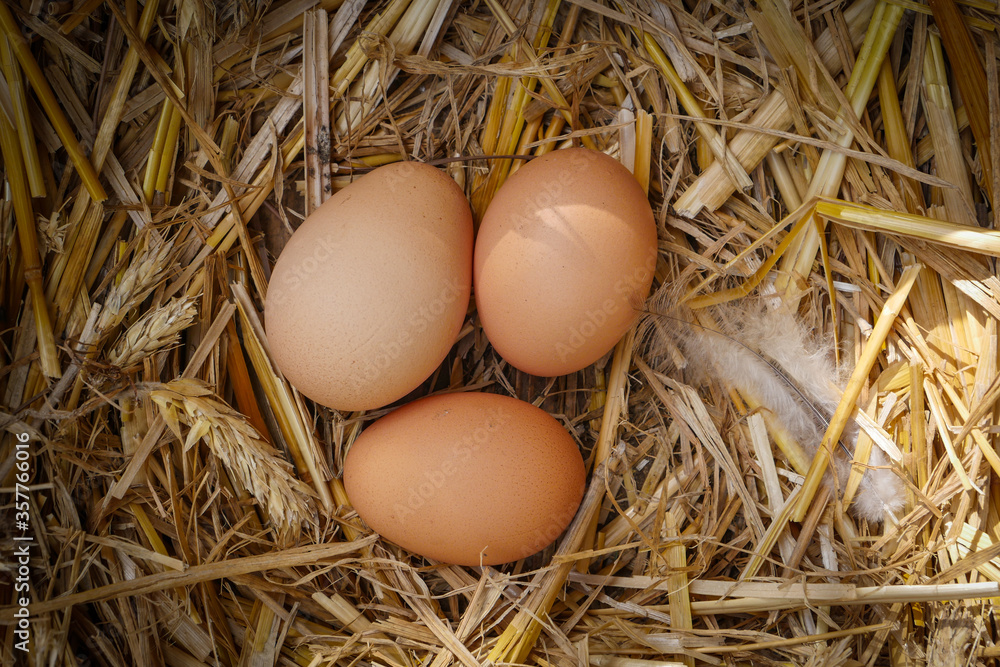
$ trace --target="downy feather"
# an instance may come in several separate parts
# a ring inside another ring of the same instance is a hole
[[[659,370],[666,372],[672,367],[685,372],[691,381],[714,379],[739,391],[764,407],[775,417],[811,458],[821,444],[829,421],[839,402],[846,375],[835,365],[832,342],[813,336],[795,315],[779,305],[759,298],[748,298],[736,303],[711,308],[708,312],[717,330],[696,324],[691,313],[656,308],[645,318],[641,330],[644,342]],[[904,493],[899,479],[879,447],[873,447],[865,475],[851,505],[855,514],[872,521],[882,521],[887,511],[897,514],[904,505]],[[831,469],[836,475],[836,481],[828,473],[826,483],[842,490],[850,472],[850,458],[843,449],[853,451],[859,430],[852,420],[841,438],[844,447],[836,447]],[[653,300],[663,305],[675,302],[669,295],[659,294]]]

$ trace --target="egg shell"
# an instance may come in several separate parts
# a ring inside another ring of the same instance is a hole
[[[435,395],[409,403],[368,426],[352,444],[345,460],[343,480],[349,499],[361,518],[383,537],[412,552],[442,562],[463,565],[493,565],[525,558],[550,545],[569,524],[581,502],[585,483],[584,462],[574,440],[559,422],[538,407],[511,397],[481,393]]]
[[[616,160],[595,150],[572,148],[552,152],[529,162],[513,174],[498,191],[484,214],[476,240],[474,263],[474,294],[484,333],[499,354],[514,367],[537,376],[560,376],[586,367],[610,351],[636,319],[651,286],[657,259],[657,229],[647,196],[632,174]]]
[[[470,208],[463,192],[451,178],[431,166],[411,161],[382,166],[339,191],[313,212],[294,233],[275,264],[269,284],[265,310],[266,332],[273,358],[288,381],[307,397],[338,410],[374,409],[389,404],[417,388],[439,366],[454,343],[467,313],[470,295],[473,228]]]

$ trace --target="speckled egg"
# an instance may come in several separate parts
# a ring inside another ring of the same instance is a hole
[[[570,523],[582,499],[585,481],[584,461],[572,437],[559,422],[542,409],[514,398],[487,393],[455,393],[422,398],[397,409],[368,426],[351,446],[344,462],[343,480],[350,501],[362,519],[384,538],[410,551],[438,561],[461,565],[493,565],[525,558],[550,545]]]
[[[437,169],[420,163],[404,162],[380,167],[335,194],[311,214],[293,234],[274,266],[266,299],[265,326],[272,357],[289,382],[306,396],[333,409],[343,410],[375,409],[401,398],[424,382],[439,366],[454,343],[466,316],[470,297],[473,227],[469,204],[457,183]]]
[[[647,196],[632,174],[616,160],[598,151],[581,148],[554,151],[531,161],[514,173],[497,192],[484,215],[476,240],[474,263],[474,294],[484,333],[499,354],[514,367],[538,376],[560,376],[585,368],[611,350],[636,319],[652,284],[657,258],[657,229]]]

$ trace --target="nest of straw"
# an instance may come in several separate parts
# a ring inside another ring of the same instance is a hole
[[[39,665],[586,665],[632,667],[705,664],[928,665],[988,664],[1000,653],[992,600],[1000,597],[1000,456],[996,454],[1000,285],[995,276],[1000,165],[997,3],[989,0],[793,2],[432,0],[287,0],[206,4],[192,0],[38,2],[0,1],[0,136],[3,159],[2,369],[0,662]],[[648,189],[662,240],[656,287],[672,289],[693,310],[774,289],[810,329],[838,340],[851,376],[824,442],[853,420],[866,419],[906,488],[906,508],[883,522],[857,520],[822,481],[830,456],[797,459],[740,392],[720,382],[661,373],[634,331],[597,365],[558,379],[532,378],[506,365],[488,346],[471,307],[464,333],[443,367],[414,396],[446,388],[485,387],[537,403],[572,427],[592,472],[577,521],[556,544],[530,559],[493,569],[430,563],[374,536],[351,509],[338,477],[343,455],[361,429],[379,414],[337,414],[302,399],[269,360],[261,315],[272,262],[305,213],[364,170],[400,159],[446,160],[479,216],[518,160],[483,156],[537,155],[570,144],[586,145],[620,158]]]

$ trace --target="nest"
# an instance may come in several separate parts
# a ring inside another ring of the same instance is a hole
[[[1000,294],[996,203],[1000,193],[1000,96],[996,2],[735,2],[346,0],[206,3],[191,0],[15,2],[0,2],[0,135],[3,158],[3,434],[0,457],[4,520],[0,593],[3,664],[176,665],[586,665],[628,667],[707,664],[906,665],[986,664],[999,654],[992,600],[1000,596],[1000,457],[996,452]],[[850,373],[815,455],[807,456],[734,386],[663,363],[633,329],[603,361],[569,376],[537,379],[509,367],[490,348],[471,306],[462,336],[438,373],[408,399],[449,388],[476,387],[532,401],[569,425],[587,460],[590,484],[578,517],[558,542],[536,556],[501,567],[471,568],[429,562],[374,535],[353,511],[338,477],[345,453],[363,427],[384,412],[338,414],[301,398],[271,363],[261,318],[270,268],[294,227],[330,194],[379,164],[410,158],[442,165],[464,187],[477,218],[521,159],[573,144],[605,151],[628,165],[649,194],[661,235],[655,287],[693,314],[770,290],[815,334],[834,340]],[[904,509],[881,521],[857,519],[849,507],[872,446],[883,449],[907,496]],[[845,489],[823,485],[832,443],[858,420],[866,424]]]

